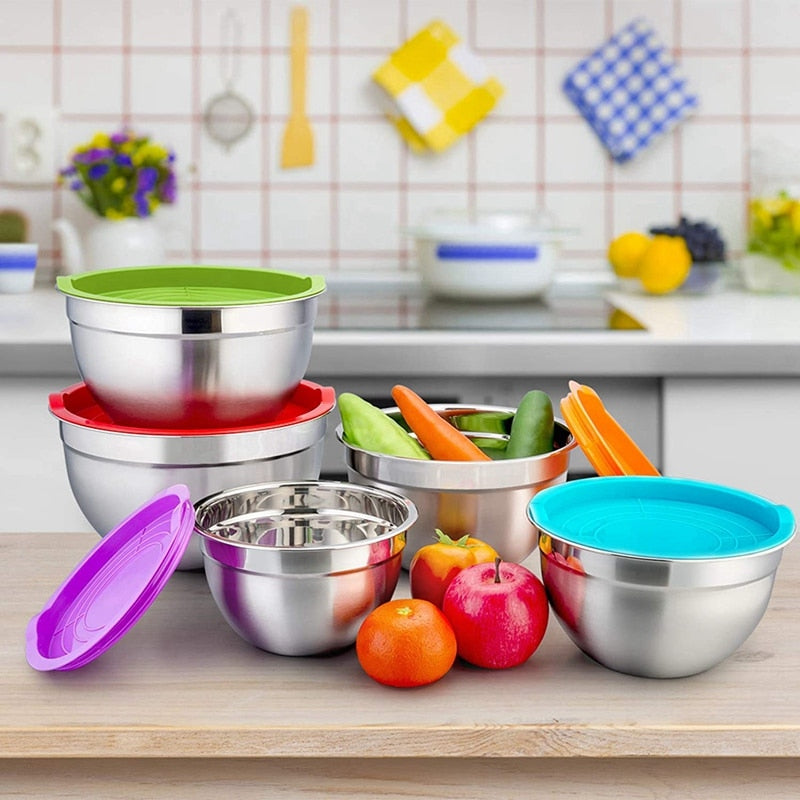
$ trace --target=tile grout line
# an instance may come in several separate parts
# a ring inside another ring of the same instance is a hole
[[[544,0],[536,0],[535,37],[537,53],[535,64],[536,73],[535,84],[536,132],[536,168],[535,172],[536,188],[536,205],[540,208],[546,208],[546,140],[545,92],[546,82],[546,66],[544,56],[540,52],[544,37],[545,13]]]
[[[273,198],[270,177],[271,173],[272,141],[269,116],[261,113],[261,171],[262,183],[260,188],[261,210],[261,258],[265,267],[272,267],[271,234],[271,212]],[[264,112],[271,107],[271,76],[269,55],[262,54],[261,61],[261,93]],[[261,36],[263,42],[269,42],[270,32],[269,5],[260,4],[261,14]]]
[[[192,107],[195,115],[202,117],[201,81],[202,67],[202,54],[201,47],[202,37],[201,0],[192,0],[192,46],[191,50],[192,66]],[[202,259],[200,232],[202,224],[202,213],[200,193],[201,179],[197,172],[194,172],[190,182],[191,221],[190,242],[191,263],[199,263]],[[201,154],[200,125],[192,125],[191,130],[191,164],[198,164]]]
[[[51,51],[52,55],[52,84],[51,95],[54,108],[58,109],[62,102],[62,88],[60,79],[62,72],[62,0],[54,0],[52,10],[53,40]],[[51,227],[49,234],[50,247],[52,252],[52,263],[51,268],[53,277],[57,274],[63,257],[60,243]],[[51,205],[52,213],[52,220],[60,218],[63,214],[63,192],[57,184],[52,191]]]
[[[675,225],[683,211],[683,139],[681,127],[679,123],[673,130],[673,193],[673,216]],[[682,11],[681,0],[674,0],[673,7],[673,57],[679,63],[682,56],[681,46],[682,42],[681,17]]]
[[[611,242],[615,235],[614,181],[614,163],[610,155],[606,153],[604,163],[603,197],[604,201],[604,224],[605,242]],[[613,0],[604,0],[604,25],[605,39],[612,37],[614,30],[614,15]]]

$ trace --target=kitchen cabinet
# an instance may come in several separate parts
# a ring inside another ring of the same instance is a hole
[[[787,504],[800,519],[800,487],[798,483],[796,463],[800,447],[800,379],[787,377],[767,377],[749,379],[727,378],[668,378],[663,381],[663,428],[664,432],[663,469],[669,475],[716,482],[760,494],[775,502]]]
[[[314,797],[465,799],[488,795],[509,800],[532,797],[665,798],[751,800],[754,791],[771,798],[796,798],[800,771],[800,641],[796,611],[800,598],[800,550],[789,547],[779,568],[771,603],[760,625],[738,652],[714,669],[691,678],[660,680],[631,677],[603,668],[579,653],[553,618],[541,646],[528,662],[511,670],[483,671],[459,663],[439,682],[419,689],[398,690],[380,686],[362,673],[353,649],[325,657],[295,658],[272,655],[250,646],[230,629],[215,606],[201,573],[176,573],[139,623],[104,656],[74,672],[37,673],[24,658],[25,625],[97,538],[89,533],[8,533],[2,540],[5,579],[0,584],[0,642],[0,795],[15,797],[215,798]],[[396,595],[408,596],[404,577]]]

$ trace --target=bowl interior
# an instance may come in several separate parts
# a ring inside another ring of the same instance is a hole
[[[407,499],[386,492],[337,482],[305,482],[254,486],[223,492],[199,502],[196,509],[196,527],[206,537],[241,545],[261,548],[316,549],[346,547],[388,538],[407,528],[417,515]]]
[[[513,407],[452,404],[433,404],[432,408],[492,457],[500,459],[505,446],[509,438],[515,412]],[[577,444],[569,430],[560,420],[556,419],[554,429],[553,452]],[[421,461],[390,456],[372,451],[364,451],[386,459],[412,462],[417,467],[437,469],[444,463],[466,466],[480,465],[484,462],[463,462]],[[395,407],[381,409],[409,433],[414,439],[418,438],[404,419],[399,409]],[[346,440],[341,423],[337,428],[337,437],[346,447],[356,450],[362,450]]]

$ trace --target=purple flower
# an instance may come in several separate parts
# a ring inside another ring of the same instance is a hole
[[[139,172],[137,178],[137,188],[142,192],[150,192],[155,188],[158,176],[158,170],[154,167],[143,167]]]
[[[69,166],[62,168],[59,172],[62,177],[66,177],[77,174],[77,168],[73,165],[69,165]]]
[[[114,163],[120,166],[127,167],[131,167],[132,165],[131,155],[120,153],[114,157]]]
[[[69,186],[70,190],[74,191],[78,191],[84,188],[84,183],[80,180],[75,180],[70,182]]]
[[[91,166],[88,171],[88,177],[93,180],[98,180],[104,177],[110,171],[110,166],[106,163],[98,163]]]
[[[124,130],[115,133],[110,136],[110,140],[113,144],[118,145],[125,143],[128,139],[128,132]]]
[[[175,202],[177,191],[177,183],[174,173],[169,172],[166,177],[161,186],[160,195],[162,202],[169,204]]]
[[[73,160],[79,163],[91,163],[104,160],[105,159],[109,159],[114,155],[114,151],[108,148],[94,148],[87,151],[81,152],[75,154]]]
[[[134,200],[138,216],[143,217],[149,216],[150,210],[145,192],[138,191],[134,193]]]

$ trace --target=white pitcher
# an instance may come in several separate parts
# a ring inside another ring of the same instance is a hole
[[[66,218],[55,219],[53,229],[60,235],[63,259],[66,270],[71,274],[102,269],[131,266],[162,265],[165,259],[165,248],[162,233],[153,217],[141,218],[130,217],[118,220],[98,219],[87,230],[82,243],[76,227]]]

